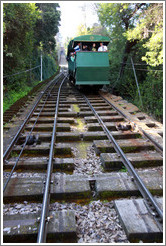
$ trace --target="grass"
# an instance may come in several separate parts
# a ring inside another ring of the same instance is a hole
[[[83,119],[78,118],[77,121],[77,125],[78,123],[77,127],[79,131],[83,132],[84,131],[84,127],[85,125],[83,121],[81,120]]]
[[[41,83],[41,87],[43,83],[46,83],[53,79],[55,76],[55,75],[59,73],[59,68],[57,68],[57,71],[50,77],[41,82],[42,81],[34,81],[32,85],[30,86],[29,86],[22,82],[23,83],[19,85],[21,85],[20,88],[18,86],[17,88],[12,90],[8,85],[7,89],[8,89],[6,94],[4,94],[3,99],[3,113],[8,109],[17,101],[25,96],[32,90],[37,86]]]
[[[32,88],[28,87],[27,88],[23,88],[25,89],[24,91],[20,91],[18,92],[13,90],[9,92],[7,96],[3,98],[3,112],[4,112],[8,109],[9,109],[11,105],[15,103],[16,101],[25,96],[29,93]]]
[[[78,105],[76,104],[71,105],[73,106],[73,110],[78,113],[79,111],[80,113],[80,109]]]
[[[127,172],[127,168],[125,166],[122,166],[121,170],[120,168],[120,172]]]
[[[41,82],[37,81],[31,86],[29,86],[25,85],[24,88],[20,88],[18,91],[14,90],[9,90],[7,94],[3,98],[3,113],[13,105],[16,101],[25,96],[31,91],[34,87],[35,86]]]

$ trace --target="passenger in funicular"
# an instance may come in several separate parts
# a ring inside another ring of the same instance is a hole
[[[83,45],[83,51],[89,51],[88,48],[88,46],[87,45]]]
[[[77,43],[79,44],[75,47],[74,48],[75,51],[80,51],[81,49],[81,43]]]
[[[107,46],[103,45],[102,41],[100,44],[100,47],[98,49],[99,52],[103,51],[107,51],[107,49],[108,51]]]
[[[71,53],[71,54],[70,58],[73,63],[75,59],[75,53]]]
[[[97,51],[96,47],[96,43],[93,43],[91,51],[95,52],[96,51]]]

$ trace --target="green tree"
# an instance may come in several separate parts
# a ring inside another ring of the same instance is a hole
[[[138,44],[142,44],[142,50],[145,49],[141,56],[142,61],[145,61],[148,66],[147,67],[148,72],[146,73],[146,77],[144,81],[140,85],[141,92],[143,100],[144,107],[146,111],[152,114],[156,117],[162,122],[163,110],[163,75],[162,71],[163,57],[163,3],[151,3],[144,11],[140,13],[138,21],[134,28],[130,29],[126,32],[126,36],[129,41],[134,40],[138,40]]]
[[[35,29],[35,36],[36,42],[35,44],[36,48],[34,54],[34,58],[38,56],[38,63],[40,59],[40,54],[41,52],[39,48],[41,43],[42,45],[43,51],[43,59],[44,57],[43,64],[43,79],[45,79],[49,77],[54,73],[55,73],[57,69],[57,65],[58,61],[57,62],[56,42],[55,37],[59,30],[60,20],[60,11],[58,10],[59,6],[59,4],[55,3],[36,3],[36,5],[41,14],[41,18],[37,21]]]
[[[3,67],[3,71],[4,77],[3,81],[4,89],[4,99],[5,109],[15,101],[25,94],[28,91],[40,80],[40,67],[30,72],[26,73],[25,70],[28,70],[33,67],[40,65],[40,56],[41,52],[40,48],[40,44],[43,44],[43,48],[44,52],[43,57],[43,79],[50,77],[57,71],[57,57],[55,49],[56,44],[54,36],[57,35],[60,18],[60,13],[57,9],[59,4],[49,3],[42,4],[28,3],[3,3]],[[17,76],[9,76],[13,74]]]
[[[153,3],[148,6],[150,7],[145,10],[145,11],[140,13],[139,20],[137,24],[133,29],[129,29],[126,33],[126,36],[129,41],[134,40],[144,41],[143,47],[146,49],[146,53],[141,59],[151,66],[157,66],[163,64],[163,4],[161,3]]]
[[[144,106],[144,110],[152,115],[162,122],[163,122],[163,85],[162,81],[163,79],[163,75],[161,71],[149,71],[147,74],[146,78],[142,84],[141,82],[140,89]],[[135,98],[135,102],[137,103],[138,98]]]
[[[139,14],[140,11],[147,7],[148,6],[144,3],[108,3],[109,4],[101,3],[103,4],[98,4],[98,13],[99,19],[102,25],[104,25],[108,30],[110,34],[111,41],[111,45],[116,51],[119,46],[122,49],[118,49],[120,53],[118,57],[122,60],[117,62],[121,62],[120,73],[120,78],[123,74],[125,68],[128,57],[132,50],[133,46],[135,46],[137,42],[137,40],[128,40],[122,35],[125,34],[127,30],[133,27],[138,18]],[[111,54],[114,56],[114,53]]]
[[[39,11],[36,10],[35,4],[31,3],[20,4],[12,3],[3,3],[4,23],[4,27],[3,40],[4,44],[3,51],[4,73],[4,75],[7,75],[23,70],[28,67],[29,68],[30,61],[32,56],[34,40],[34,29],[36,21],[39,17]],[[10,82],[14,79],[12,78],[4,80],[5,85],[9,85],[15,89],[18,85],[20,88],[19,78],[18,80],[18,84]]]
[[[54,37],[55,37],[59,30],[58,26],[61,24],[59,24],[60,20],[60,11],[58,10],[59,6],[59,4],[55,3],[38,3],[36,4],[37,8],[41,11],[41,17],[42,18],[38,19],[35,30],[36,38],[36,44],[38,47],[41,41],[43,44],[44,51],[45,51],[48,53],[50,53],[55,50],[56,42]]]
[[[134,62],[138,81],[140,86],[143,102],[144,109],[160,119],[162,119],[162,75],[163,51],[163,3],[102,3],[97,5],[97,11],[101,24],[106,28],[111,41],[109,54],[110,62],[110,85],[109,90],[133,102],[140,107],[137,89],[130,59],[132,57]],[[155,87],[158,88],[154,94]],[[153,81],[153,87],[150,85]]]
[[[97,23],[94,23],[96,24],[92,24],[94,25],[90,28],[89,29],[90,34],[98,35],[107,36],[108,36],[108,32],[106,28],[103,26]]]

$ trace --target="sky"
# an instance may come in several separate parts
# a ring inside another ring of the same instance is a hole
[[[93,5],[92,2],[88,1],[89,2],[81,1],[63,1],[59,2],[61,14],[61,26],[59,27],[59,31],[62,37],[62,41],[64,44],[66,37],[71,37],[71,38],[76,36],[77,28],[80,24],[86,24],[87,27],[93,27],[91,26],[95,23],[98,23],[98,18],[96,13],[93,9]],[[83,12],[82,7],[84,7],[86,11],[84,11]]]

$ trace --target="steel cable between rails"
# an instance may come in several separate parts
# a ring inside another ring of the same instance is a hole
[[[58,80],[57,80],[55,84],[54,84],[49,92],[47,92],[47,95],[44,102],[43,103],[41,110],[40,110],[36,119],[32,127],[30,132],[29,133],[26,137],[26,140],[22,147],[22,148],[12,169],[8,178],[7,179],[3,188],[3,193],[6,189],[8,184],[15,169],[19,161],[22,154],[29,139],[37,122],[39,117],[40,117],[41,113],[42,112],[44,107],[46,103],[48,98],[50,97],[50,93],[51,93],[55,85],[57,84]]]
[[[63,84],[67,77],[65,75],[65,77],[62,81],[58,91],[55,113],[53,130],[52,134],[51,145],[49,154],[49,158],[47,166],[47,175],[44,193],[42,205],[42,209],[41,213],[40,222],[37,239],[37,243],[42,243],[46,241],[46,237],[47,231],[46,227],[48,223],[47,224],[48,211],[50,196],[50,192],[49,194],[50,189],[51,173],[52,175],[53,163],[54,145],[54,144],[56,140],[56,130],[58,114],[59,102],[61,89]]]
[[[3,161],[5,161],[9,155],[13,146],[17,141],[19,136],[23,129],[25,125],[33,113],[38,104],[44,95],[45,92],[47,91],[54,81],[54,80],[59,79],[59,77],[63,74],[61,73],[60,73],[51,80],[48,85],[45,89],[45,90],[41,92],[41,94],[34,105],[30,111],[28,115],[20,127],[18,131],[14,137],[13,138],[8,147],[3,155]]]
[[[87,103],[97,118],[107,136],[110,142],[113,143],[115,149],[118,154],[122,159],[123,163],[129,172],[132,177],[134,177],[134,181],[135,181],[138,187],[138,188],[145,200],[150,201],[157,213],[161,220],[163,221],[163,213],[154,198],[141,179],[135,170],[133,166],[124,153],[112,135],[104,123],[101,118],[95,110],[91,104],[88,99],[84,94],[83,96],[84,98]]]

